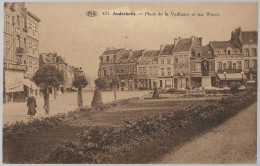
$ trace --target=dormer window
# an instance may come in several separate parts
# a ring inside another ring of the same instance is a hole
[[[230,55],[231,53],[231,51],[229,50],[227,50],[227,54]]]

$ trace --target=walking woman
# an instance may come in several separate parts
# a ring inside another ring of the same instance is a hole
[[[30,115],[30,119],[35,115],[36,111],[37,103],[36,105],[36,100],[34,96],[29,96],[27,100],[28,112],[29,117]]]

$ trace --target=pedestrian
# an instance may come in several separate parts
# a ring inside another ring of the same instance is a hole
[[[34,96],[29,96],[27,100],[28,114],[30,117],[31,119],[36,113],[36,106],[37,108],[36,100]]]

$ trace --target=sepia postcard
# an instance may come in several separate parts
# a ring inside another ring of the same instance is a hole
[[[3,107],[2,118],[2,163],[7,164],[257,164],[257,91],[258,47],[258,2],[57,2],[24,2],[4,1],[2,6],[1,13],[3,23],[1,44],[2,64],[2,103]]]

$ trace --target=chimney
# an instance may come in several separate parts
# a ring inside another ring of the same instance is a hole
[[[178,41],[178,38],[174,38],[174,46],[176,46]]]
[[[63,61],[65,62],[65,57],[63,57]]]
[[[145,52],[145,50],[141,50],[142,54],[141,56],[143,56]]]
[[[164,50],[163,49],[163,45],[160,45],[160,51]]]
[[[131,49],[130,49],[129,50],[130,58],[133,54],[133,50]]]

